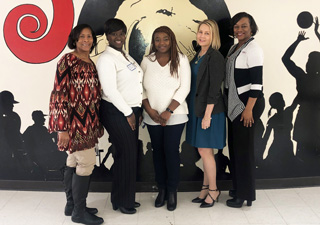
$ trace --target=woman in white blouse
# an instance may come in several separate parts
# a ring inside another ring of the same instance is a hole
[[[144,90],[143,102],[144,110],[144,123],[146,123],[150,137],[153,150],[153,157],[155,172],[155,178],[159,189],[159,193],[155,201],[155,207],[160,207],[164,205],[167,196],[167,209],[171,211],[176,209],[177,201],[177,189],[179,181],[180,160],[179,155],[179,148],[181,136],[185,124],[188,120],[188,108],[185,100],[190,90],[190,68],[188,59],[178,48],[175,36],[171,29],[165,26],[160,26],[153,32],[149,55],[144,57],[141,64],[144,74],[143,86]]]
[[[127,28],[123,21],[115,18],[106,21],[105,26],[105,34],[109,43],[105,50],[98,59],[97,66],[98,74],[103,91],[102,100],[100,110],[100,118],[103,125],[109,134],[109,138],[115,147],[113,170],[113,180],[111,196],[111,200],[114,210],[120,209],[121,213],[132,214],[136,212],[135,208],[141,205],[135,201],[135,189],[137,161],[139,120],[141,116],[142,92],[142,83],[143,71],[131,56],[123,50],[123,45],[125,41]]]

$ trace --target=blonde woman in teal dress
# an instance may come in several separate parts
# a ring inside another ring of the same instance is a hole
[[[191,62],[191,90],[189,96],[189,120],[187,124],[186,141],[191,145],[197,148],[202,159],[204,175],[203,186],[199,196],[191,201],[195,203],[201,203],[200,208],[212,207],[219,198],[220,194],[216,184],[216,166],[213,149],[222,149],[226,144],[226,121],[225,108],[222,96],[221,85],[225,76],[225,69],[224,58],[218,50],[220,46],[219,28],[216,22],[212,20],[205,20],[199,23],[196,39],[198,44],[201,48],[194,58]]]

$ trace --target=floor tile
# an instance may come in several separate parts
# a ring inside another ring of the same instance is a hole
[[[275,224],[286,224],[284,220],[276,208],[273,207],[257,208],[253,207],[249,207],[243,208],[243,211],[247,218],[250,224],[252,223]]]
[[[195,225],[240,225],[244,224],[257,225],[282,225],[286,224],[291,225],[307,225],[316,224],[320,225],[320,187],[312,187],[308,188],[295,188],[289,189],[257,190],[257,200],[253,202],[253,207],[244,206],[238,209],[232,208],[226,206],[226,200],[230,198],[227,191],[222,192],[219,201],[215,203],[213,207],[205,209],[201,209],[199,204],[192,203],[191,200],[197,196],[200,192],[178,192],[178,205],[176,210],[172,212],[168,211],[165,206],[158,208],[154,208],[154,203],[157,193],[153,192],[136,194],[136,201],[140,202],[142,206],[137,209],[137,213],[133,215],[128,215],[122,214],[119,210],[113,211],[110,199],[110,193],[96,193],[90,192],[88,196],[87,203],[89,207],[96,207],[99,211],[97,215],[105,219],[104,225]],[[64,192],[42,192],[20,191],[10,191],[0,190],[0,225],[74,225],[70,217],[64,216],[65,196]]]
[[[287,223],[288,224],[302,223],[311,224],[320,224],[320,219],[313,211],[310,207],[305,207],[287,206],[285,207],[277,207],[278,210],[284,219]]]
[[[305,206],[307,207],[306,203],[300,197],[296,192],[295,190],[291,189],[280,189],[276,190],[272,189],[274,190],[265,190],[265,192],[269,198],[276,207],[287,206]]]
[[[0,191],[0,210],[5,206],[8,201],[10,201],[10,199],[18,192],[16,191]]]

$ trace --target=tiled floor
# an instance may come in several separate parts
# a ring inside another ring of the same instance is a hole
[[[189,225],[197,225],[256,224],[288,224],[297,225],[320,224],[320,187],[312,187],[308,188],[279,189],[275,190],[257,190],[257,198],[252,207],[244,206],[240,209],[229,208],[224,203],[228,199],[227,192],[222,192],[219,202],[209,209],[200,209],[198,204],[191,203],[190,200],[198,195],[194,192],[178,192],[178,208],[173,212],[167,211],[166,207],[156,208],[153,205],[157,193],[137,193],[137,199],[142,205],[134,215],[125,215],[117,211],[113,211],[110,202],[109,193],[89,193],[88,202],[88,206],[99,208],[98,216],[103,217],[106,225]],[[6,191],[2,190],[0,193],[0,225],[69,225],[73,224],[70,217],[64,217],[63,210],[65,202],[65,197],[64,193],[58,192],[38,192],[16,191]]]

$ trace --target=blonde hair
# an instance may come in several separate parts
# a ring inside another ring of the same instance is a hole
[[[210,34],[211,38],[211,44],[212,48],[217,50],[221,47],[221,43],[220,39],[219,30],[218,24],[214,20],[206,19],[199,23],[198,28],[198,32],[199,30],[201,25],[204,24],[208,26],[211,32]]]

